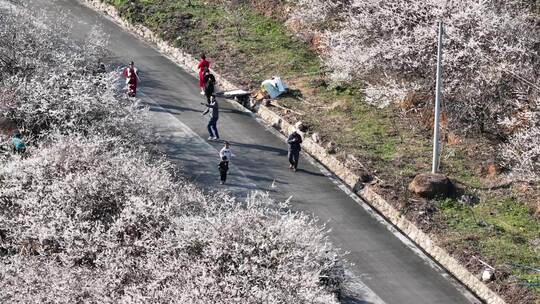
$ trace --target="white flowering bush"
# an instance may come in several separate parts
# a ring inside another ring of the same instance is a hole
[[[307,216],[288,211],[264,194],[254,193],[244,201],[239,201],[225,193],[205,193],[176,174],[173,166],[143,144],[148,140],[141,131],[146,110],[118,93],[116,74],[94,74],[87,63],[97,60],[101,51],[97,46],[90,56],[63,36],[63,27],[49,27],[44,19],[28,19],[29,13],[19,6],[14,17],[1,14],[0,33],[2,37],[26,42],[11,49],[4,39],[0,44],[0,58],[10,58],[9,64],[0,65],[0,115],[10,119],[23,129],[26,139],[33,138],[26,155],[0,155],[0,303],[7,303],[81,303],[337,303],[336,295],[344,278],[341,256],[327,241],[324,231]],[[11,58],[10,50],[19,53]]]
[[[89,33],[79,41],[75,42],[64,32],[71,29],[67,24],[63,24],[61,20],[70,20],[67,15],[54,21],[50,20],[40,12],[32,11],[21,5],[10,4],[4,2],[0,8],[0,59],[0,81],[11,75],[17,75],[23,79],[28,78],[46,80],[54,74],[62,75],[77,71],[82,72],[96,66],[99,59],[103,56],[104,48],[107,44],[107,37],[96,28]]]
[[[21,160],[12,160],[0,169],[0,254],[1,302],[29,302],[50,297],[63,304],[78,301],[106,303],[133,302],[186,303],[278,303],[337,303],[332,292],[339,287],[343,274],[336,254],[322,232],[304,215],[280,211],[266,195],[253,194],[243,204],[224,194],[206,195],[188,183],[174,178],[166,161],[153,159],[141,152],[118,147],[118,141],[59,137],[52,146],[41,147],[41,152]]]
[[[6,105],[0,109],[2,115],[13,120],[27,133],[42,137],[46,137],[53,133],[59,133],[67,134],[74,132],[89,134],[98,133],[107,136],[129,136],[135,143],[145,136],[144,113],[143,108],[136,102],[129,100],[117,91],[117,85],[119,76],[113,73],[96,76],[71,74],[58,76],[54,74],[46,82],[36,79],[10,84],[8,88],[16,93],[16,97],[10,101],[10,105]]]
[[[119,73],[96,73],[99,58],[105,56],[102,46],[107,44],[99,39],[104,36],[97,30],[92,31],[83,44],[70,41],[63,33],[68,29],[61,24],[49,24],[47,20],[42,18],[31,18],[28,12],[19,8],[12,14],[1,15],[4,22],[0,24],[0,40],[6,41],[0,44],[0,58],[5,58],[0,65],[0,73],[2,81],[0,92],[8,92],[12,94],[0,94],[7,98],[0,98],[0,114],[14,121],[28,134],[45,137],[50,133],[99,133],[105,136],[130,136],[135,142],[143,136],[143,129],[141,106],[118,93]]]
[[[523,180],[538,181],[540,177],[540,127],[537,125],[521,131],[511,136],[508,143],[503,145],[503,156],[507,162],[508,165],[513,168],[513,173],[517,176],[519,180]]]

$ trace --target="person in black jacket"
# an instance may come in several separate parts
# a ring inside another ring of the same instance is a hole
[[[218,166],[218,167],[220,174],[220,184],[225,184],[229,167],[229,162],[226,156],[223,156],[221,161]]]
[[[210,104],[210,100],[214,93],[215,89],[215,85],[216,81],[214,75],[207,69],[205,69],[204,74],[203,81],[204,79],[204,93],[207,99],[207,103]]]
[[[301,149],[302,138],[300,134],[299,134],[295,131],[293,131],[289,136],[287,142],[289,146],[288,153],[288,157],[290,165],[289,168],[296,172],[298,164],[299,158],[299,156]]]

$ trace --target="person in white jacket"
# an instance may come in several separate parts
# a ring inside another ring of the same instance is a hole
[[[234,155],[230,149],[230,143],[226,141],[225,140],[224,147],[220,150],[219,155],[221,160],[224,157],[222,156],[226,156],[228,161],[232,160],[231,159]]]

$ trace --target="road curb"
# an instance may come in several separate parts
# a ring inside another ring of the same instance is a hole
[[[371,206],[428,254],[444,268],[485,302],[489,304],[503,304],[507,303],[476,276],[468,270],[442,248],[435,243],[434,237],[425,233],[417,227],[382,197],[374,191],[372,186],[367,185],[359,190],[362,185],[360,176],[349,169],[346,165],[331,154],[327,153],[326,149],[307,136],[303,142],[303,149],[326,167]],[[82,3],[95,10],[104,13],[125,29],[141,37],[155,46],[160,52],[165,54],[173,61],[198,78],[197,63],[195,57],[171,45],[160,38],[147,27],[140,25],[134,25],[123,19],[119,14],[116,8],[111,5],[103,3],[99,0],[78,0]],[[255,112],[263,121],[277,129],[286,136],[296,128],[283,117],[272,111],[270,107],[261,104],[256,107]],[[219,74],[213,71],[219,85],[225,90],[234,90],[238,88]]]

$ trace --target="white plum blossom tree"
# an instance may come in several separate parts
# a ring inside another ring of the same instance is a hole
[[[529,181],[540,181],[540,95],[530,107],[528,102],[524,104],[517,104],[516,113],[511,118],[507,118],[499,123],[504,127],[512,129],[508,132],[512,134],[507,142],[502,145],[502,155],[507,165],[513,169],[513,174],[518,180]]]
[[[494,134],[501,139],[512,137],[514,133],[538,125],[537,116],[525,114],[538,111],[538,105],[534,102],[540,94],[540,18],[535,14],[532,2],[491,0],[482,1],[410,0],[389,0],[311,1],[297,0],[297,9],[290,15],[290,21],[303,20],[308,33],[315,31],[323,33],[324,55],[325,62],[332,72],[331,77],[338,82],[361,82],[365,88],[366,102],[383,107],[403,100],[409,93],[418,92],[423,96],[433,95],[435,82],[437,33],[437,21],[444,21],[445,27],[443,61],[444,65],[443,97],[450,128],[464,132],[477,131]],[[523,132],[513,138],[537,143],[531,132]],[[510,163],[522,163],[513,159]],[[529,153],[520,153],[523,157]]]
[[[345,0],[295,0],[294,3],[294,7],[290,12],[286,22],[286,25],[292,28],[298,38],[309,42],[315,34],[323,32],[329,25],[329,21],[333,18],[338,18],[343,9],[343,5],[347,5]]]
[[[49,25],[44,18],[32,19],[25,10],[19,9],[12,14],[3,14],[3,22],[0,28],[0,36],[5,43],[0,43],[0,62],[0,78],[2,85],[0,93],[4,92],[0,101],[1,114],[17,123],[24,132],[37,136],[47,136],[47,132],[91,132],[90,130],[104,134],[127,136],[131,132],[131,138],[135,141],[142,136],[142,120],[141,107],[118,92],[118,73],[96,73],[100,58],[104,56],[103,47],[106,43],[99,38],[104,36],[97,29],[91,32],[82,43],[69,40],[64,33],[68,29],[60,24]]]
[[[336,80],[362,79],[374,87],[390,93],[387,98],[391,100],[400,100],[407,92],[421,90],[432,93],[434,85],[437,24],[438,20],[445,22],[444,63],[444,95],[455,122],[464,121],[466,126],[478,124],[486,130],[495,128],[499,119],[510,112],[515,99],[512,88],[523,83],[521,79],[538,82],[538,69],[540,65],[538,44],[540,31],[529,12],[516,5],[498,1],[444,1],[440,0],[420,1],[354,0],[344,13],[344,21],[339,31],[328,32],[326,36],[329,51],[327,58]],[[385,86],[389,83],[402,90],[386,90]]]

